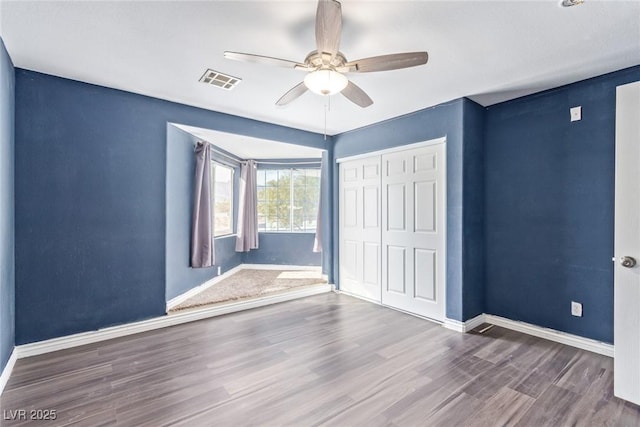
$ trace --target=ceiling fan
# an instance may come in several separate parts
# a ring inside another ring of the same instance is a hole
[[[302,95],[308,90],[323,95],[331,95],[340,93],[357,105],[364,108],[373,104],[372,99],[359,87],[347,79],[344,74],[352,72],[360,73],[393,70],[412,67],[425,64],[428,60],[428,52],[414,52],[391,54],[349,61],[339,49],[342,27],[342,20],[341,3],[335,0],[319,0],[316,15],[315,33],[317,49],[308,54],[303,63],[288,60],[253,54],[225,51],[225,58],[241,61],[260,63],[307,71],[304,81],[295,86],[283,95],[275,104],[280,106],[288,104]]]

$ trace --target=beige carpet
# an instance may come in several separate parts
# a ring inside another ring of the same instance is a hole
[[[269,270],[243,269],[196,295],[183,302],[169,311],[172,312],[215,304],[229,301],[249,299],[283,292],[290,289],[319,284],[324,284],[328,282],[323,279],[320,271],[314,270]]]

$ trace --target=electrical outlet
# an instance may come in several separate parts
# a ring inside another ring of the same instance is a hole
[[[576,121],[580,121],[581,119],[581,106],[578,106],[570,108],[570,114],[571,122]]]
[[[217,274],[218,276],[221,275],[221,266],[218,266],[217,269]]]
[[[578,317],[582,317],[582,304],[578,302],[572,301],[571,304],[571,314],[574,316]]]

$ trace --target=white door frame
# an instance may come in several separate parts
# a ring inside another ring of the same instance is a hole
[[[443,143],[445,143],[446,148],[446,137],[442,137],[440,138],[432,139],[430,140],[393,147],[369,152],[350,156],[347,156],[336,159],[336,163],[340,163],[342,162],[365,158],[402,151]]]

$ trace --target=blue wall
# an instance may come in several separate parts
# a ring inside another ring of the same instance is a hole
[[[15,202],[14,193],[14,152],[15,148],[14,135],[15,79],[14,67],[1,38],[0,39],[0,373],[4,368],[14,347],[15,337],[15,314],[14,310],[15,280],[15,249],[14,206]]]
[[[186,155],[167,146],[171,122],[326,149],[326,160],[447,136],[447,317],[464,321],[483,311],[600,340],[611,342],[613,323],[613,187],[614,163],[615,86],[640,79],[640,66],[484,109],[464,98],[329,138],[316,134],[22,70],[14,70],[4,49],[0,53],[2,76],[0,136],[2,225],[0,359],[3,365],[13,345],[13,270],[12,229],[11,188],[15,185],[15,339],[20,344],[128,322],[164,314],[165,300],[183,291],[179,286],[168,288],[169,276],[185,266],[169,246],[170,202],[184,190],[184,182],[167,183],[166,175],[173,175],[168,157]],[[324,242],[323,267],[337,283],[337,230],[331,230],[337,215],[337,167],[325,165],[332,172],[324,175],[323,203],[331,214],[323,217]],[[288,263],[279,247],[284,239],[296,239],[296,244],[311,245],[313,235],[260,235],[263,251],[241,255],[245,263]],[[221,261],[230,266],[239,261],[228,239],[220,239]],[[583,106],[583,121],[570,124],[567,110],[573,105]],[[569,300],[584,303],[584,318],[570,317]],[[191,284],[208,279],[208,272],[192,280]],[[11,174],[15,148],[15,181]],[[12,117],[15,98],[15,130]]]
[[[615,86],[640,80],[640,66],[628,69],[490,107],[486,110],[485,137],[485,194],[486,308],[489,313],[607,342],[613,342],[613,264],[614,194]],[[583,303],[583,318],[573,317],[570,313],[570,300]],[[569,108],[582,105],[583,119],[577,122],[570,123]]]
[[[169,300],[189,290],[202,284],[217,275],[217,267],[221,266],[221,271],[225,272],[239,265],[242,261],[242,254],[235,252],[235,235],[215,239],[216,265],[210,268],[190,268],[190,244],[193,195],[193,182],[195,170],[194,145],[197,141],[196,137],[172,125],[167,125],[166,214],[166,299]],[[239,175],[236,171],[235,175],[236,181]],[[234,202],[238,201],[235,196]]]
[[[15,168],[16,186],[16,342],[21,344],[162,315],[165,311],[165,256],[167,123],[177,123],[325,149],[332,142],[321,135],[187,106],[125,92],[18,69],[16,73]]]
[[[484,144],[484,107],[464,98],[463,103],[463,164],[463,215],[462,222],[463,226],[462,263],[462,291],[463,311],[462,318],[466,320],[470,319],[485,311],[484,266],[485,262],[484,255]],[[456,260],[449,259],[450,263]]]
[[[482,261],[469,260],[475,255],[482,257],[482,229],[474,215],[482,215],[482,193],[483,180],[482,171],[483,166],[482,151],[482,121],[483,109],[468,99],[460,99],[339,135],[334,137],[334,159],[447,136],[447,300],[446,317],[458,320],[465,320],[483,312],[484,285],[483,280]],[[336,165],[333,172],[333,217],[337,219],[338,169]],[[334,281],[338,284],[338,237],[336,228],[333,242],[334,266]]]
[[[312,252],[315,234],[311,233],[269,233],[261,232],[259,235],[259,249],[250,251],[243,254],[243,263],[250,264],[269,264],[290,265],[321,266],[321,254]]]

